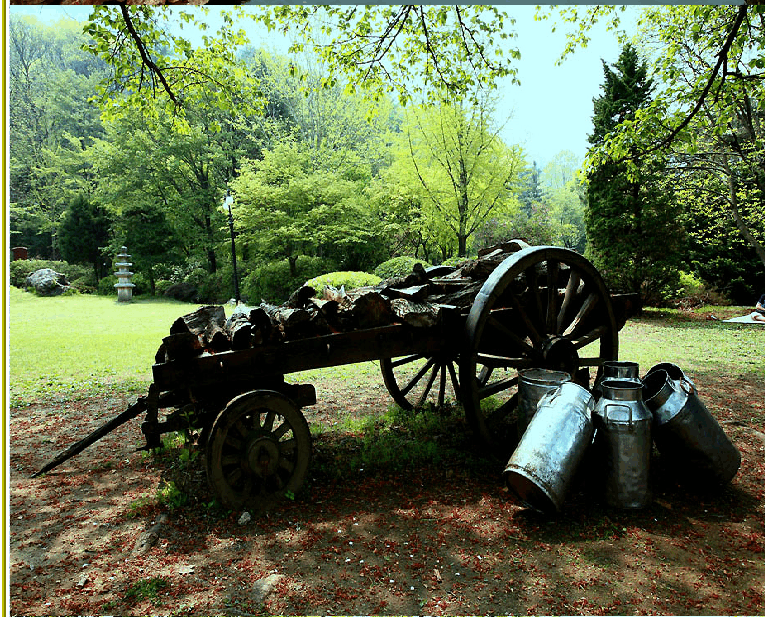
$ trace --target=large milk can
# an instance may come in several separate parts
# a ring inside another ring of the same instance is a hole
[[[518,402],[517,431],[520,439],[535,414],[540,400],[547,394],[555,390],[562,384],[571,380],[571,375],[565,372],[538,368],[532,368],[519,371]]]
[[[651,500],[649,473],[652,444],[652,414],[643,403],[641,383],[630,380],[607,379],[602,382],[602,397],[595,406],[594,417],[596,427],[595,450],[602,460],[605,498],[607,504],[614,507],[632,509],[645,507]]]
[[[522,438],[507,464],[504,475],[507,486],[522,502],[539,511],[552,512],[560,510],[568,487],[593,438],[594,428],[591,416],[594,406],[594,400],[589,392],[574,382],[568,381],[543,397]]]
[[[594,397],[599,398],[603,395],[601,387],[601,383],[607,379],[617,379],[633,381],[640,383],[639,370],[639,366],[636,362],[628,361],[605,361],[597,378],[592,390]]]
[[[643,383],[645,403],[654,416],[653,436],[659,452],[671,463],[675,475],[682,480],[700,485],[712,482],[720,484],[728,483],[736,474],[741,462],[741,454],[728,438],[721,427],[698,397],[694,384],[679,370],[671,372],[654,367],[644,378]]]

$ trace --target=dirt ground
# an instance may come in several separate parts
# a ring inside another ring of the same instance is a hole
[[[132,452],[141,442],[139,420],[131,422],[42,478],[31,479],[29,475],[78,438],[125,409],[129,396],[65,402],[48,401],[10,410],[10,602],[12,615],[115,614],[235,615],[252,614],[473,614],[764,615],[764,383],[745,376],[723,386],[715,375],[694,375],[703,401],[711,408],[742,455],[742,465],[731,486],[701,494],[674,484],[659,458],[652,459],[654,502],[643,511],[627,512],[608,510],[587,488],[587,479],[569,498],[559,516],[549,519],[523,508],[510,497],[502,482],[502,468],[490,463],[480,468],[447,464],[396,472],[352,470],[340,477],[327,471],[358,447],[357,435],[321,430],[314,440],[314,457],[309,485],[282,508],[244,522],[241,512],[227,512],[214,506],[199,460],[185,467],[186,487],[197,497],[181,507],[155,496],[179,464],[177,454],[160,457]],[[390,402],[383,386],[361,388],[337,383],[317,385],[318,405],[304,410],[310,425],[330,426],[342,414],[382,413]],[[158,541],[145,551],[137,550],[142,534],[156,522]]]

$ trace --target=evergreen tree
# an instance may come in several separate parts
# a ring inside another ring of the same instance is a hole
[[[107,274],[103,250],[108,245],[110,238],[110,216],[100,205],[92,203],[82,196],[78,196],[70,204],[65,213],[58,231],[59,246],[62,257],[71,263],[89,263],[93,265],[97,281]]]
[[[608,284],[613,288],[641,294],[645,302],[656,303],[662,299],[663,294],[677,286],[682,235],[679,223],[679,210],[674,201],[672,187],[663,173],[665,161],[657,155],[641,154],[637,148],[626,154],[636,166],[632,172],[625,161],[609,160],[592,169],[588,176],[586,227],[588,238],[587,255],[601,271]],[[610,67],[604,62],[604,82],[601,87],[603,94],[594,100],[594,132],[588,139],[594,147],[600,146],[621,123],[633,121],[637,111],[651,101],[653,85],[647,74],[647,67],[630,44],[626,44],[616,64]]]

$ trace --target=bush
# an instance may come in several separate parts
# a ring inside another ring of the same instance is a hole
[[[314,278],[306,282],[306,285],[313,287],[317,292],[317,296],[320,297],[325,286],[331,286],[337,288],[343,286],[346,291],[359,287],[372,286],[378,284],[382,279],[376,275],[364,272],[346,271],[328,273]]]
[[[21,288],[25,288],[25,281],[28,276],[39,269],[48,268],[52,269],[59,273],[64,274],[69,282],[77,280],[84,277],[94,276],[92,267],[60,261],[42,260],[17,260],[9,263],[9,281],[11,285]]]
[[[70,283],[71,287],[80,293],[91,294],[96,292],[98,283],[95,276],[95,273],[91,271],[90,273],[74,280]]]
[[[415,263],[421,263],[426,269],[431,265],[423,260],[407,256],[400,256],[388,260],[378,265],[373,273],[381,279],[386,279],[401,276],[405,276],[412,273]]]
[[[97,286],[97,291],[98,295],[108,296],[112,295],[117,296],[117,290],[114,286],[117,281],[116,277],[112,276],[107,276],[100,280]]]
[[[680,272],[680,287],[674,295],[672,303],[676,308],[689,310],[708,305],[722,306],[728,304],[726,298],[695,275],[690,273]]]
[[[168,280],[163,279],[155,281],[155,294],[158,296],[163,296],[167,290],[172,284],[172,282]]]
[[[309,279],[334,269],[334,264],[330,261],[317,257],[300,256],[297,261],[296,268],[297,272],[295,276],[291,276],[287,260],[274,262],[255,268],[240,282],[241,295],[252,305],[258,305],[262,300],[275,304],[282,304],[289,298],[290,294],[303,285]]]

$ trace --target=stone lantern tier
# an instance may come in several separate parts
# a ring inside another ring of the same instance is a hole
[[[118,302],[132,301],[132,291],[135,285],[129,281],[134,274],[127,269],[133,265],[129,260],[131,255],[127,254],[127,247],[123,245],[121,253],[117,254],[117,260],[115,264],[118,270],[115,274],[119,281],[113,286],[117,289],[118,295]]]

